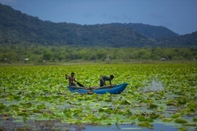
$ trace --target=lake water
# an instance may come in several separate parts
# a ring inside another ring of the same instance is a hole
[[[181,128],[183,128],[187,130],[188,131],[197,131],[197,127],[193,126],[183,126],[182,124],[174,123],[175,122],[170,123],[166,123],[161,121],[157,121],[153,122],[156,124],[152,124],[152,128],[142,127],[141,127],[136,124],[126,124],[112,125],[108,125],[104,126],[83,124],[79,125],[73,124],[69,124],[63,123],[59,120],[28,120],[25,122],[21,122],[24,120],[20,119],[15,119],[11,117],[8,117],[6,120],[3,115],[0,115],[0,131],[5,131],[26,130],[32,130],[43,131],[47,130],[48,131],[52,130],[65,131],[129,131],[130,130],[137,131],[177,131]]]
[[[178,126],[170,125],[158,124],[154,124],[154,128],[149,129],[145,127],[139,127],[136,125],[122,125],[118,126],[114,125],[110,126],[86,126],[84,130],[87,131],[132,131],[130,130],[135,131],[139,131],[137,130],[142,131],[178,131],[179,129],[179,127]],[[187,131],[196,131],[195,127],[186,127],[185,128],[189,130]]]
[[[48,131],[52,130],[65,131],[132,131],[155,131],[178,131],[180,127],[181,128],[187,129],[187,131],[196,131],[197,129],[197,127],[184,127],[180,125],[182,124],[174,124],[170,125],[160,124],[154,124],[153,127],[154,128],[140,127],[136,125],[129,124],[125,125],[111,125],[107,126],[89,125],[82,125],[68,124],[62,123],[58,121],[27,121],[27,123],[23,123],[10,120],[2,120],[1,118],[0,123],[0,130],[14,131],[17,130],[32,130],[43,131],[47,130]]]

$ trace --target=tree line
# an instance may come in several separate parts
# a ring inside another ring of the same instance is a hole
[[[95,60],[105,61],[106,59],[111,60],[129,61],[130,60],[161,60],[159,59],[164,58],[167,60],[193,60],[197,58],[197,48],[163,48],[159,47],[153,48],[116,48],[108,47],[104,48],[98,47],[83,47],[61,46],[52,46],[30,45],[12,45],[10,46],[1,46],[0,51],[0,62],[3,63],[33,63],[54,62],[67,62],[75,60],[90,61],[97,61]]]

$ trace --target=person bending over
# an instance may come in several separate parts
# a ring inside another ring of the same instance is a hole
[[[112,75],[108,76],[110,77],[104,76],[103,75],[100,79],[100,87],[106,86],[106,81],[109,81],[111,87],[112,85],[111,81],[113,80],[114,76]]]

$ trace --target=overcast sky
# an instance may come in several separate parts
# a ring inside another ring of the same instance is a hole
[[[158,26],[164,26],[178,34],[186,34],[191,33],[197,30],[197,0],[0,0],[2,4],[8,5],[15,9],[32,16],[36,16],[43,20],[48,20],[54,22],[62,22],[82,24],[82,25],[87,24],[87,25],[91,24],[115,23],[115,22],[122,23],[140,23]]]

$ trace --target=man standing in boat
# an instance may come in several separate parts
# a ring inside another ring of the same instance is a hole
[[[68,76],[66,73],[65,78],[69,80],[69,85],[71,86],[75,86],[77,85],[73,82],[77,82],[76,81],[74,77],[75,74],[74,73],[73,71],[71,74],[71,76]]]
[[[75,78],[74,77],[74,76],[75,75],[73,71],[71,74],[71,76],[69,76],[66,74],[65,73],[65,78],[68,79],[69,79],[69,86],[75,86],[76,88],[76,84],[73,82],[76,82],[80,87],[84,87],[84,85],[80,84],[82,83],[77,82]]]
[[[106,81],[109,81],[111,87],[112,85],[112,83],[111,82],[114,77],[113,75],[110,75],[110,77],[104,76],[103,75],[100,79],[100,87],[106,86]]]

